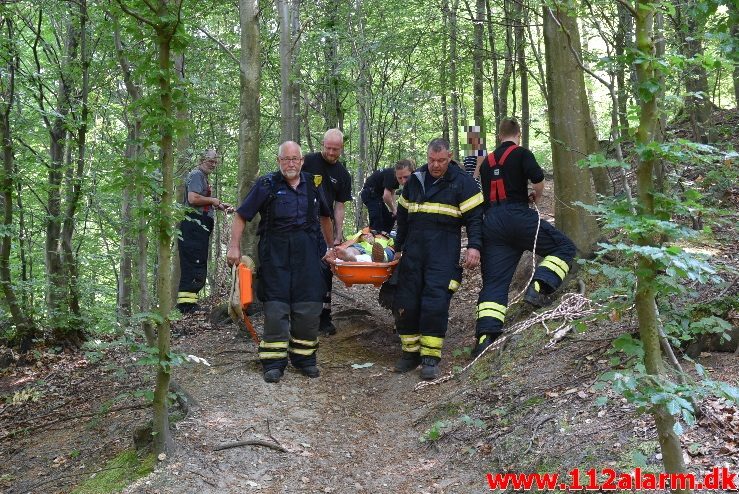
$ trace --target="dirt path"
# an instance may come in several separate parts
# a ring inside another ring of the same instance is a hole
[[[336,297],[334,311],[338,334],[321,340],[319,355],[320,378],[311,380],[290,369],[278,385],[263,383],[254,344],[236,336],[234,328],[188,338],[179,348],[209,360],[213,367],[198,366],[178,373],[178,378],[199,402],[199,408],[184,421],[176,425],[177,453],[166,466],[130,487],[125,493],[247,492],[254,490],[271,493],[389,492],[396,493],[451,492],[484,492],[484,472],[458,464],[446,463],[435,447],[419,441],[435,411],[438,390],[416,394],[412,389],[418,380],[418,372],[400,376],[390,370],[400,350],[389,313],[377,310],[375,289],[360,286],[351,290],[341,287],[344,298]],[[251,439],[274,440],[289,451],[285,453],[260,446],[247,446],[215,452],[212,448],[220,443]]]

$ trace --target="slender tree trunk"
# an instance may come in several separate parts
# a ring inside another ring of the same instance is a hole
[[[620,135],[628,135],[629,125],[627,115],[627,105],[630,92],[626,82],[626,76],[627,66],[624,64],[619,64],[616,70],[617,92],[618,97],[617,101],[618,121],[621,128]],[[627,46],[634,45],[630,38],[632,31],[633,19],[625,6],[618,2],[616,6],[618,13],[618,25],[615,37],[615,55],[620,58],[624,56]]]
[[[515,40],[517,59],[519,71],[521,94],[521,111],[522,145],[528,148],[529,144],[530,114],[528,76],[528,68],[526,60],[525,51],[526,40],[524,27],[527,23],[528,13],[528,8],[525,9],[523,3],[517,3],[516,10],[516,19]]]
[[[548,112],[554,174],[555,214],[557,226],[572,239],[581,255],[588,256],[593,252],[593,244],[598,235],[598,228],[594,218],[573,205],[577,201],[587,204],[593,204],[595,199],[588,170],[580,168],[577,164],[579,160],[598,149],[587,103],[583,72],[575,56],[580,59],[580,40],[576,18],[555,4],[556,11],[544,6],[544,36],[546,51],[547,83],[549,90]]]
[[[324,44],[324,53],[326,70],[325,83],[326,88],[325,95],[325,104],[323,109],[325,126],[326,129],[344,127],[341,123],[341,119],[342,112],[339,97],[339,82],[340,72],[338,58],[338,19],[340,3],[339,0],[328,0],[326,3],[326,10],[323,15],[326,20],[326,41]]]
[[[499,89],[499,78],[498,67],[499,55],[496,48],[496,39],[493,20],[493,15],[491,7],[490,0],[485,0],[488,28],[488,35],[489,49],[491,54],[490,58],[492,63],[492,80],[491,85],[493,100],[494,120],[493,127],[487,134],[492,141],[487,147],[492,150],[495,146],[495,136],[497,133],[500,121],[502,117],[501,112],[501,105]]]
[[[259,10],[257,0],[239,0],[240,24],[241,29],[240,80],[240,117],[239,140],[239,201],[243,200],[254,183],[259,173],[260,125],[260,44],[258,20],[258,14]],[[242,252],[256,259],[256,221],[247,223],[241,243]]]
[[[640,338],[643,344],[645,365],[647,372],[655,376],[665,375],[661,352],[655,299],[657,270],[652,260],[646,257],[640,257],[638,261],[637,280],[637,290],[635,302],[639,323]],[[652,60],[655,52],[653,36],[654,5],[644,0],[637,0],[635,8],[636,40],[637,48],[642,55],[636,63],[637,80],[643,84],[656,79],[655,66]],[[658,430],[658,438],[663,456],[663,463],[666,473],[682,473],[686,471],[679,439],[673,429],[675,421],[664,405],[656,405],[650,410]],[[651,217],[655,214],[654,201],[653,172],[656,160],[653,154],[640,157],[637,172],[638,196],[643,213]],[[650,146],[653,141],[658,118],[658,107],[656,95],[652,95],[646,99],[642,98],[639,125],[636,135],[636,146]],[[638,242],[643,245],[653,245],[659,241],[644,235]],[[692,492],[688,489],[673,489],[672,492],[683,494]]]
[[[475,18],[473,30],[474,35],[473,60],[473,121],[469,124],[482,127],[484,136],[484,112],[483,103],[484,91],[483,82],[484,40],[485,6],[485,0],[476,0],[476,5]]]
[[[513,69],[513,61],[515,57],[514,51],[512,29],[513,20],[510,14],[511,8],[511,0],[504,0],[503,4],[505,29],[505,40],[506,38],[504,57],[504,70],[501,78],[500,91],[500,106],[501,118],[510,117],[508,106],[508,95]]]
[[[451,100],[451,114],[452,118],[451,123],[451,150],[453,156],[459,156],[460,152],[459,137],[459,126],[460,128],[459,115],[460,101],[457,74],[457,33],[458,29],[457,14],[459,6],[459,0],[453,0],[449,14],[449,36],[450,78]]]
[[[365,177],[368,172],[369,152],[369,119],[368,112],[370,111],[368,81],[368,63],[364,55],[365,45],[363,7],[363,0],[355,0],[356,38],[354,55],[357,60],[358,70],[357,92],[358,114],[358,152],[357,169],[354,178],[354,183],[355,190],[361,190]],[[359,230],[362,226],[362,206],[361,197],[357,194],[355,200],[355,227]]]
[[[23,305],[23,300],[18,300],[13,285],[10,267],[10,257],[13,220],[13,200],[15,172],[10,114],[13,105],[15,89],[15,73],[18,63],[17,52],[10,44],[14,37],[13,20],[9,18],[0,18],[0,46],[8,52],[8,63],[0,75],[1,79],[0,86],[3,90],[0,94],[0,139],[2,139],[2,150],[3,166],[0,172],[0,204],[3,216],[2,228],[3,232],[0,236],[0,284],[16,330],[14,339],[8,342],[10,346],[19,345],[22,352],[29,350],[36,332],[34,324]],[[8,38],[4,40],[3,31],[7,32]]]
[[[447,70],[440,70],[440,77],[441,110],[442,114],[442,137],[449,142],[450,136],[448,98],[448,77]],[[449,36],[449,0],[442,0],[443,25],[442,40],[442,66],[445,67],[449,66],[450,59],[448,50]]]
[[[299,141],[299,111],[296,113],[296,105],[299,105],[299,94],[297,64],[297,41],[292,33],[297,31],[296,27],[298,12],[297,0],[277,0],[278,16],[280,27],[280,40],[279,44],[281,92],[280,104],[281,126],[281,142],[288,140]]]

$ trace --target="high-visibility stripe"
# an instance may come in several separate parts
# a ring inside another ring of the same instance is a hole
[[[178,292],[177,303],[197,303],[198,299],[197,293],[189,292]]]
[[[459,208],[453,205],[440,203],[431,203],[427,202],[421,203],[407,202],[406,208],[407,207],[409,214],[418,213],[437,214],[461,218],[462,214]]]
[[[403,351],[410,352],[417,352],[420,350],[420,346],[419,341],[422,335],[418,334],[406,335],[408,334],[400,334],[401,343],[401,347]]]
[[[442,338],[430,336],[421,336],[421,343],[420,356],[431,356],[440,358],[444,339]]]
[[[539,266],[541,267],[545,267],[549,269],[555,273],[559,278],[563,280],[569,270],[569,267],[566,262],[554,256],[546,256]]]
[[[262,340],[260,343],[260,348],[284,349],[288,347],[288,342],[286,341],[269,342]]]
[[[481,192],[478,192],[477,194],[459,204],[459,208],[463,214],[464,213],[483,203],[484,202],[484,198]]]
[[[290,342],[310,347],[313,347],[318,345],[318,340],[303,340],[290,337]]]
[[[477,319],[480,319],[484,317],[492,317],[504,322],[506,311],[507,313],[507,307],[501,304],[494,302],[483,302],[478,304],[477,311]]]
[[[287,355],[287,351],[280,352],[268,351],[260,351],[259,354],[260,359],[278,359],[287,358],[288,354]]]
[[[460,283],[456,280],[450,280],[448,287],[448,291],[449,290],[453,292],[456,292],[460,286]]]
[[[315,348],[306,349],[290,347],[288,350],[291,353],[302,355],[309,356],[315,353],[317,349]]]
[[[403,207],[407,209],[407,200],[401,195],[398,200],[398,205]]]

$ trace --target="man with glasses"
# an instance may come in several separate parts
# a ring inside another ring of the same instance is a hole
[[[339,161],[343,148],[343,134],[338,128],[328,129],[324,135],[321,152],[306,154],[304,161],[304,171],[321,177],[321,187],[332,211],[332,216],[334,231],[334,241],[337,246],[344,241],[343,228],[345,213],[345,202],[352,200],[352,180],[344,164]],[[321,314],[320,333],[326,335],[332,335],[336,333],[336,329],[332,322],[331,311],[332,272],[328,264],[324,263],[322,271],[327,288],[323,301],[323,310]]]
[[[191,171],[186,178],[185,187],[184,204],[190,208],[186,214],[186,218],[180,223],[181,237],[178,241],[180,268],[180,279],[178,291],[177,306],[181,313],[198,311],[198,292],[204,287],[207,273],[207,265],[210,236],[214,225],[214,215],[216,210],[231,212],[232,207],[213,196],[208,177],[220,163],[220,158],[215,149],[208,149],[201,154],[199,166]]]
[[[303,162],[300,146],[291,140],[280,145],[277,158],[279,171],[259,177],[234,217],[227,259],[231,266],[240,260],[240,241],[246,221],[250,221],[259,213],[261,217],[257,233],[260,237],[258,246],[259,266],[257,275],[259,280],[257,295],[264,303],[265,324],[263,338],[258,347],[265,382],[278,383],[289,363],[311,379],[320,375],[316,360],[319,320],[322,308],[322,300],[326,290],[321,273],[321,260],[326,254],[325,245],[333,245],[333,230],[329,206],[323,195],[318,177],[301,171]]]

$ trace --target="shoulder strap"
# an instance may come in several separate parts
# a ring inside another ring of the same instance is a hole
[[[512,152],[520,146],[513,144],[507,148],[502,155],[500,161],[498,162],[495,157],[495,152],[488,153],[488,162],[490,167],[503,166],[505,161]]]

